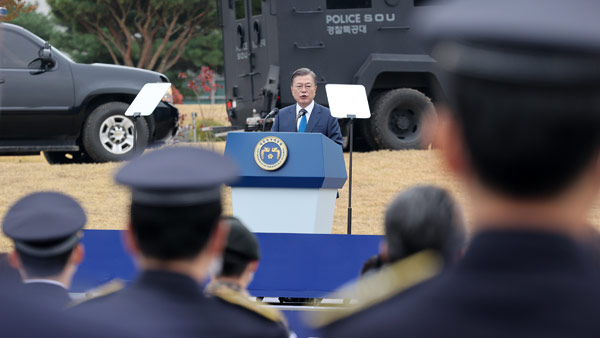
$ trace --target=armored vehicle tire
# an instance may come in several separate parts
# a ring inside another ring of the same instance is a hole
[[[94,109],[88,118],[84,126],[83,133],[83,144],[85,149],[89,155],[94,161],[99,162],[120,161],[128,159],[135,155],[133,152],[135,145],[135,154],[142,153],[148,144],[149,134],[149,129],[147,123],[144,118],[139,118],[135,126],[137,130],[137,144],[134,145],[134,126],[133,121],[124,115],[129,105],[122,102],[110,102],[101,105]]]
[[[44,151],[43,153],[46,160],[49,164],[74,164],[91,163],[94,161],[84,152],[62,152]]]
[[[370,124],[370,129],[373,141],[382,149],[418,149],[425,146],[421,144],[423,136],[423,121],[426,116],[436,116],[435,109],[429,98],[417,90],[406,88],[387,91],[376,99],[373,109]]]

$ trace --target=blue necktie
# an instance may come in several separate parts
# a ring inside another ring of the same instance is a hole
[[[300,112],[300,113],[304,113],[302,116],[298,129],[298,132],[305,132],[307,124],[307,119],[306,115],[307,111],[305,109],[301,109]]]

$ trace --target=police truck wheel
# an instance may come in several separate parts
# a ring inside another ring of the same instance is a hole
[[[68,152],[64,152],[44,151],[43,153],[45,158],[49,164],[75,164],[92,163],[93,161],[87,153],[80,151]]]
[[[380,148],[387,149],[419,149],[425,146],[421,144],[423,136],[423,121],[426,116],[436,116],[435,109],[429,98],[422,93],[413,89],[403,88],[389,91],[379,96],[375,102],[370,123],[372,139]]]
[[[135,128],[137,131],[137,142],[134,155],[134,125],[132,120],[124,115],[129,105],[122,102],[110,102],[99,106],[91,113],[85,124],[83,132],[83,142],[85,149],[91,158],[97,162],[123,161],[143,152],[148,143],[149,131],[147,123],[143,117],[138,118]]]

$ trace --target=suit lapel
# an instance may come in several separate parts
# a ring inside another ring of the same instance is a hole
[[[311,113],[305,132],[313,132],[313,130],[317,124],[319,119],[321,116],[321,110],[319,105],[315,103],[315,104]]]
[[[289,131],[297,132],[298,130],[297,131],[296,109],[296,105],[291,105],[293,106],[290,106],[289,114],[290,120],[289,118],[290,127]]]

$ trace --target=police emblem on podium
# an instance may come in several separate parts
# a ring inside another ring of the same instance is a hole
[[[269,136],[261,139],[257,144],[254,151],[254,159],[258,166],[264,170],[272,171],[280,168],[286,161],[288,153],[287,146],[283,140],[274,136]]]

